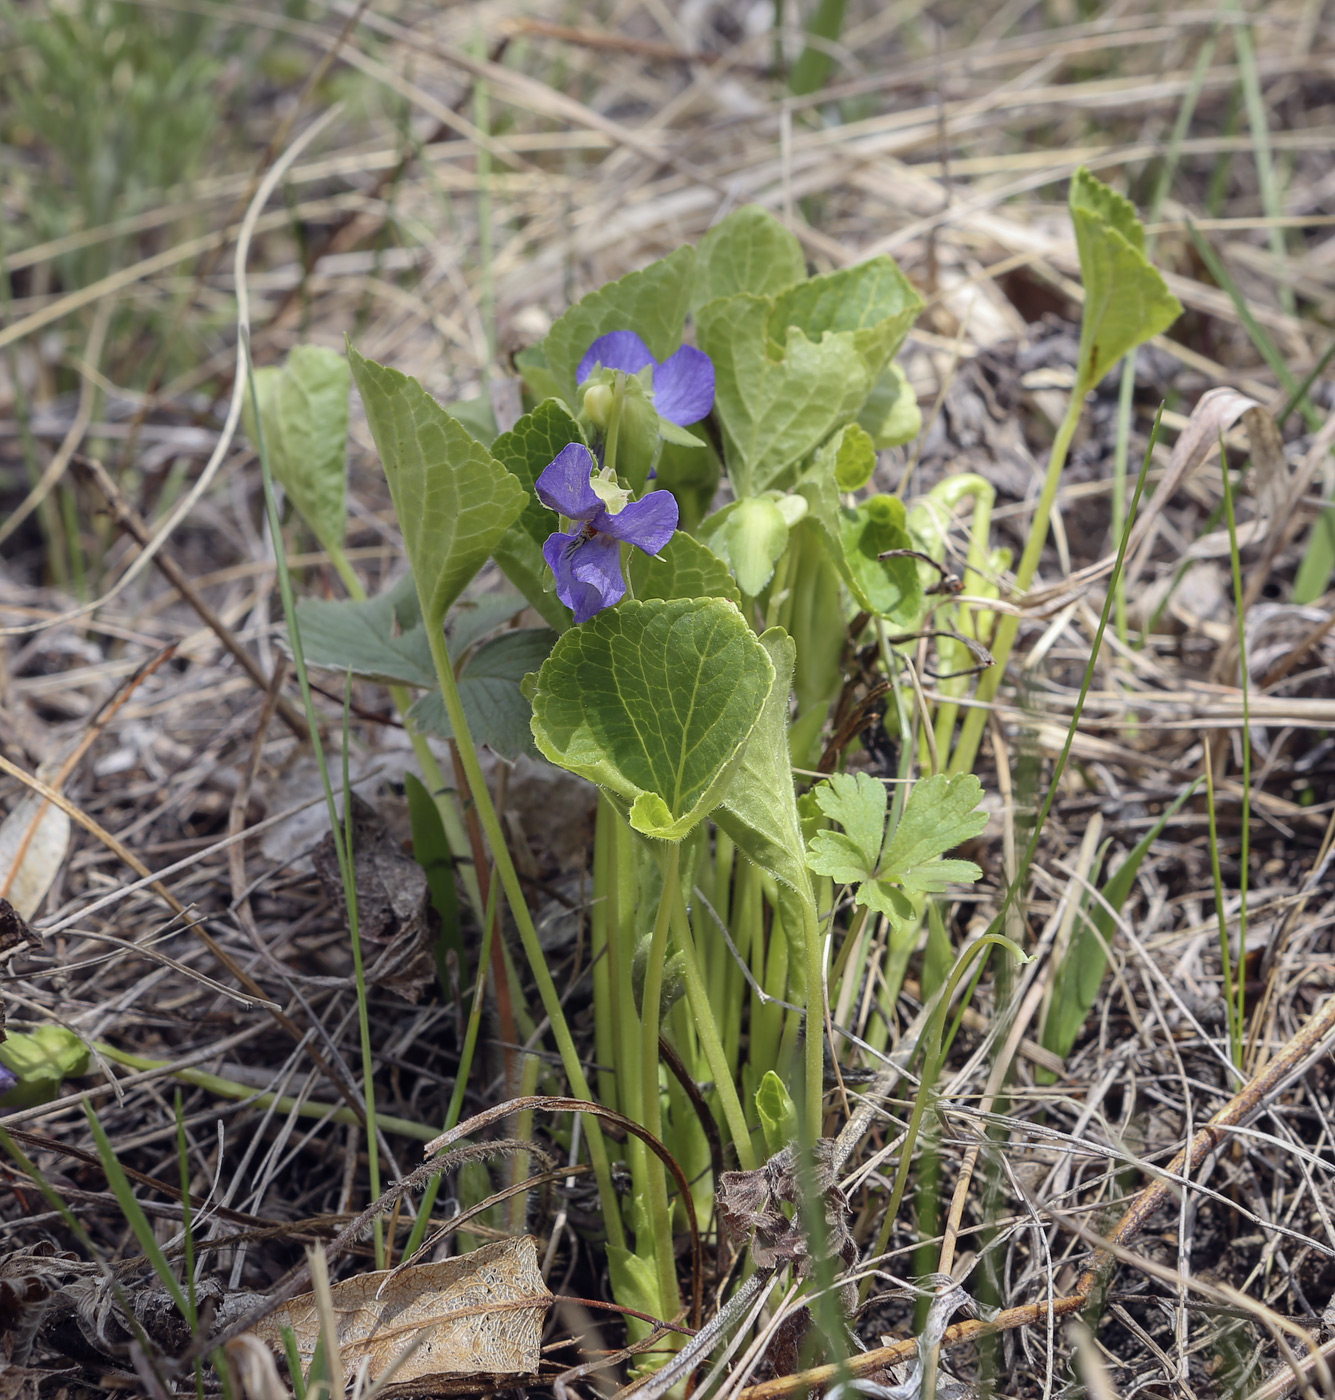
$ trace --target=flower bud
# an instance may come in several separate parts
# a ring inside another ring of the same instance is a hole
[[[584,411],[591,423],[599,429],[606,431],[614,400],[614,391],[610,385],[603,383],[593,383],[585,392],[583,400]]]

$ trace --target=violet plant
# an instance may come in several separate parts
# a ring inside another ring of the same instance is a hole
[[[398,512],[411,581],[374,599],[299,604],[305,659],[396,686],[455,857],[466,855],[465,820],[478,823],[561,1062],[548,1087],[619,1110],[660,1138],[695,1185],[696,1214],[709,1221],[720,1166],[753,1168],[786,1142],[812,1147],[826,1127],[826,1052],[847,1059],[855,1003],[871,1008],[861,1048],[874,1055],[885,1046],[906,964],[952,885],[980,878],[978,866],[944,854],[981,831],[976,720],[956,721],[981,653],[1008,651],[1015,625],[989,607],[1005,590],[1009,555],[989,542],[992,487],[975,476],[949,477],[912,508],[876,488],[877,456],[919,432],[918,405],[895,358],[923,302],[890,258],[809,276],[799,241],[766,210],[746,206],[725,218],[699,242],[585,296],[519,357],[526,412],[502,433],[479,400],[445,409],[405,374],[347,354]],[[506,760],[528,751],[598,787],[590,910],[596,1074],[589,1084],[477,755],[484,745]],[[681,1311],[674,1232],[682,1220],[661,1161],[632,1139],[624,1148],[631,1192],[613,1191],[609,1145],[589,1115],[587,1148],[600,1190],[613,1292],[620,1302],[665,1319]],[[1115,195],[1082,173],[1076,219],[1097,325],[1082,338],[1081,385],[1161,324],[1167,303]],[[341,553],[341,474],[314,468],[320,424],[284,425],[290,495],[329,547]],[[859,749],[846,712],[861,683],[881,696],[885,730],[900,741],[895,772],[841,771]],[[431,759],[427,735],[452,738],[474,803],[467,819]],[[937,947],[922,978],[929,995],[982,950],[976,941],[958,953]],[[491,561],[515,591],[465,591]],[[922,639],[940,676],[929,699],[918,671]],[[1042,540],[1026,549],[1022,584],[1032,578]],[[485,916],[474,878],[464,890],[478,920]],[[870,677],[851,672],[848,656],[869,657]],[[276,382],[260,412],[283,412]],[[832,775],[798,801],[815,768]],[[961,531],[955,513],[971,498],[972,524]],[[529,607],[542,625],[510,626]]]

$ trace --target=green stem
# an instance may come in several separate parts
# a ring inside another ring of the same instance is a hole
[[[665,891],[665,903],[671,903],[673,933],[682,955],[687,996],[694,1021],[695,1030],[711,1072],[727,1124],[736,1148],[741,1169],[749,1172],[757,1166],[744,1111],[716,1022],[700,967],[689,921],[679,895],[669,900]]]
[[[252,1101],[260,1108],[272,1108],[279,1114],[295,1112],[300,1116],[360,1127],[361,1119],[348,1107],[256,1091],[254,1087],[192,1068],[172,1069],[173,1061],[151,1059],[122,1050],[103,1041],[96,1041],[94,1049],[106,1059],[137,1071],[168,1071],[172,1078],[226,1098]],[[440,1135],[436,1127],[379,1113],[376,1121],[382,1130],[426,1142]]]
[[[655,1138],[663,1139],[659,1077],[659,1042],[662,989],[669,929],[679,894],[680,846],[673,841],[660,859],[663,870],[663,888],[652,934],[643,987],[641,1015],[641,1123]],[[657,1158],[648,1165],[648,1202],[660,1296],[660,1317],[673,1318],[680,1308],[665,1171]]]
[[[1043,485],[1024,552],[1016,572],[1015,593],[1020,596],[1028,589],[1036,573],[1047,539],[1051,515],[1067,453],[1079,421],[1087,387],[1077,382],[1054,440]],[[972,770],[988,713],[988,705],[999,689],[1019,628],[1019,617],[1007,613],[1001,619],[992,648],[995,665],[983,676],[977,692],[978,705],[970,709],[962,727],[959,741],[951,758],[948,771],[951,775]]]
[[[518,931],[572,1091],[578,1098],[591,1099],[591,1093],[542,948],[479,761],[446,647],[443,629],[438,626],[427,628],[434,665],[468,785]],[[597,1118],[587,1115],[585,1124],[590,1156],[598,1184],[609,1244],[624,1248],[624,1235],[604,1140]]]

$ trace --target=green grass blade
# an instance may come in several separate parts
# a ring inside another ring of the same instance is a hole
[[[195,1322],[192,1308],[161,1248],[139,1201],[135,1196],[110,1140],[97,1117],[89,1101],[85,1099],[84,1108],[104,1172],[125,1218],[141,1249],[183,1316],[193,1329]]]

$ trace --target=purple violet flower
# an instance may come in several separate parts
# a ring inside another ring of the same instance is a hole
[[[624,598],[626,588],[621,566],[620,543],[631,543],[647,554],[657,555],[669,541],[679,521],[676,499],[666,490],[653,491],[636,502],[614,482],[593,475],[597,465],[591,453],[581,444],[571,443],[541,472],[534,487],[544,505],[572,521],[572,531],[553,533],[544,544],[544,556],[555,576],[557,597],[574,611],[575,623],[582,623]]]
[[[679,426],[686,427],[703,419],[712,408],[715,394],[715,371],[709,356],[695,347],[683,345],[662,363],[655,361],[638,333],[628,330],[608,332],[594,341],[578,366],[577,382],[581,384],[600,366],[634,375],[649,366],[653,369],[652,401],[659,416]]]
[[[18,1077],[6,1066],[0,1063],[0,1095],[6,1094],[18,1084]]]

